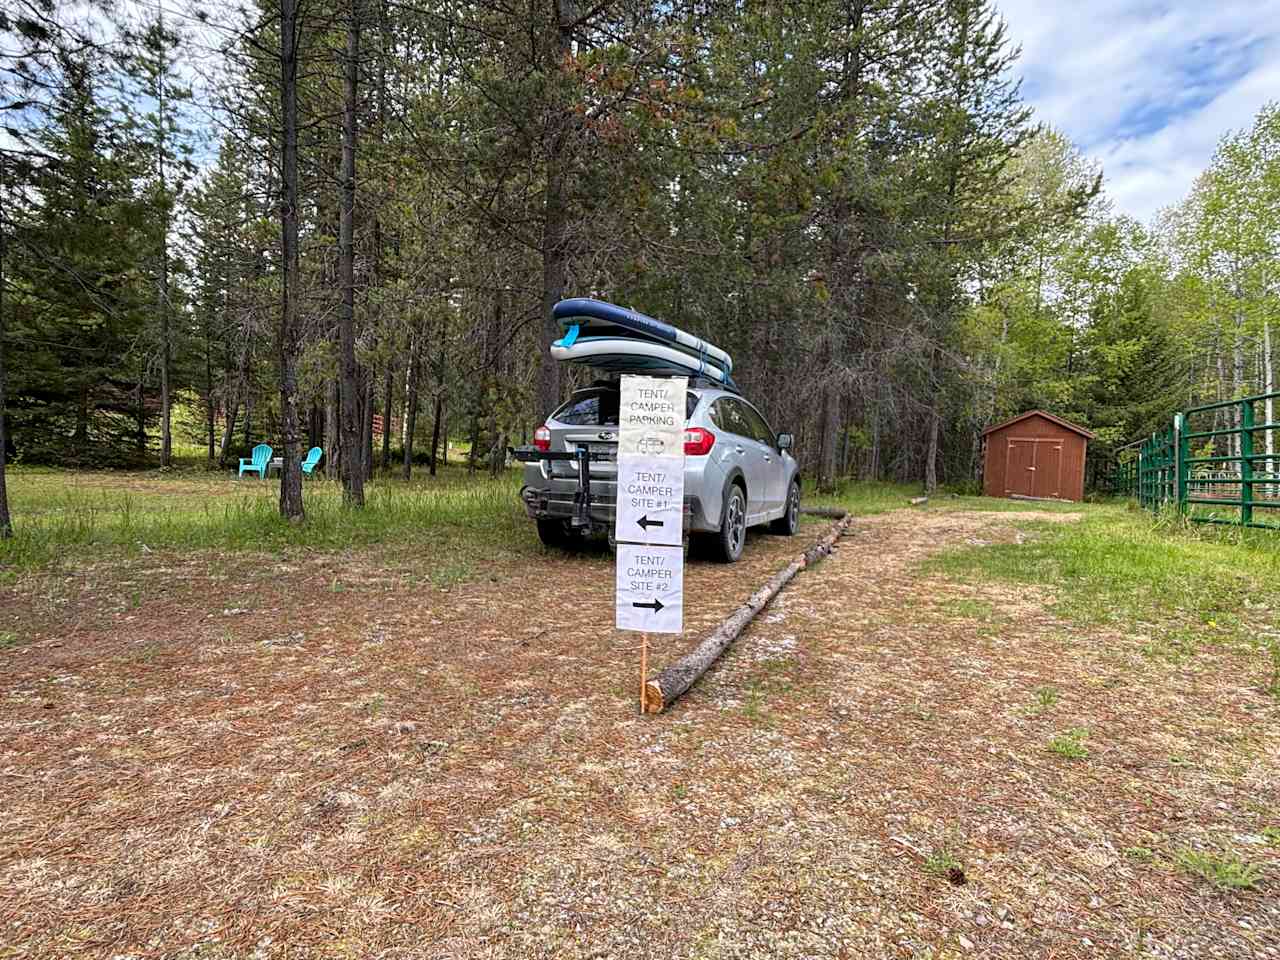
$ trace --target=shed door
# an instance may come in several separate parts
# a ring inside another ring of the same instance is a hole
[[[1041,440],[1036,443],[1034,479],[1033,483],[1034,497],[1060,497],[1063,454],[1063,446],[1061,441],[1051,440]]]
[[[1033,496],[1034,480],[1036,469],[1036,441],[1027,439],[1009,439],[1007,443],[1005,481],[1005,494],[1016,494]]]

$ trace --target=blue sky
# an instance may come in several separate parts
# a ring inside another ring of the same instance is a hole
[[[1023,96],[1035,107],[1038,119],[1062,130],[1087,154],[1103,164],[1107,191],[1117,211],[1148,221],[1160,208],[1179,202],[1209,161],[1220,137],[1229,130],[1249,127],[1264,102],[1280,98],[1280,0],[1168,0],[1164,2],[1124,2],[1120,0],[997,0],[1013,41],[1024,50],[1017,70],[1023,77]]]

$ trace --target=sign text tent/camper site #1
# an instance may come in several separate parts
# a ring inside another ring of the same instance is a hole
[[[618,629],[646,632],[681,633],[683,625],[683,561],[684,439],[687,377],[662,378],[626,375],[621,378],[615,514],[615,538],[617,542],[615,623]]]

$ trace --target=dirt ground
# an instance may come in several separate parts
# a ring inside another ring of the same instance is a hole
[[[476,578],[446,587],[389,574],[373,552],[305,560],[151,558],[133,570],[89,569],[61,581],[0,590],[0,604],[17,611],[24,642],[0,652],[0,957],[1116,957],[1280,957],[1280,850],[1261,831],[1280,826],[1280,715],[1238,653],[1211,647],[1180,666],[1141,656],[1142,636],[1081,631],[1052,617],[1041,592],[923,577],[918,561],[946,546],[1017,539],[1024,514],[898,513],[858,521],[832,558],[798,577],[706,677],[664,716],[637,716],[638,638],[611,630],[612,564],[606,553],[527,564],[495,561]],[[798,540],[758,536],[735,567],[692,562],[686,576],[686,637],[654,641],[654,669],[684,652],[824,528],[811,523]],[[1226,893],[1175,864],[1180,850],[1238,851],[1266,872],[1258,890]],[[1088,755],[1074,760],[1049,750],[1051,739],[1077,729]]]

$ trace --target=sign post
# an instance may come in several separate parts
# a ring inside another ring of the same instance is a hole
[[[644,713],[647,672],[647,636],[648,632],[681,633],[683,625],[683,564],[684,438],[687,377],[660,378],[626,375],[621,378],[615,511],[616,569],[615,622],[618,629],[642,632],[640,709]]]

